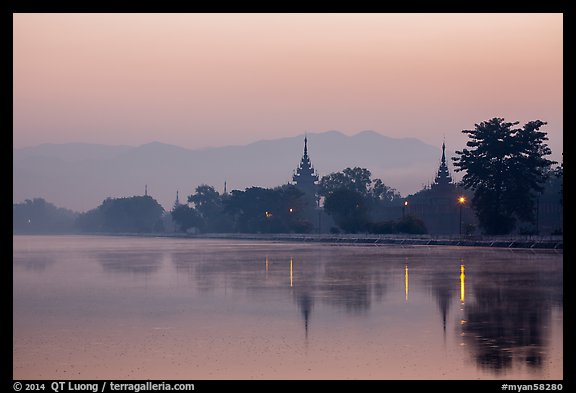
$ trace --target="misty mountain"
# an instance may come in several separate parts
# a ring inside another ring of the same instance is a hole
[[[294,137],[259,141],[246,145],[192,150],[172,145],[155,142],[136,147],[87,144],[48,144],[13,150],[13,202],[18,202],[35,197],[41,197],[58,206],[83,211],[96,207],[107,197],[122,197],[144,194],[145,184],[149,193],[166,209],[171,209],[179,189],[180,202],[184,202],[197,186],[204,183],[212,185],[221,193],[226,181],[228,191],[254,186],[273,187],[290,182],[303,154],[304,135]],[[441,140],[438,146],[432,146],[414,138],[391,138],[372,131],[364,131],[350,137],[336,131],[308,134],[308,150],[312,163],[320,176],[354,166],[365,167],[389,186],[397,189],[403,196],[417,191],[433,180],[441,155]]]
[[[126,145],[115,146],[96,144],[70,143],[66,144],[44,144],[37,146],[18,149],[14,150],[15,158],[21,159],[28,157],[47,157],[56,158],[62,161],[71,162],[87,159],[106,159],[114,157],[119,153],[134,148]]]

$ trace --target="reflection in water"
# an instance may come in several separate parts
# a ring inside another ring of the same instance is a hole
[[[291,292],[293,293],[293,298],[297,305],[301,315],[304,325],[304,336],[306,345],[308,344],[310,320],[313,308],[314,308],[315,300],[322,296],[319,283],[323,280],[323,272],[324,264],[317,264],[303,259],[299,259],[294,262],[294,258],[290,257]]]
[[[295,264],[291,255],[290,260],[290,285],[291,291],[301,313],[302,318],[304,322],[304,334],[306,343],[308,343],[309,322],[314,302],[314,290],[315,292],[314,280],[317,276],[316,272],[307,268],[308,266],[303,262],[298,264],[298,280],[294,282]]]
[[[462,325],[464,336],[478,365],[497,373],[511,368],[515,362],[537,368],[542,366],[544,358],[548,326],[551,315],[551,307],[550,294],[561,290],[559,272],[523,270],[519,267],[514,268],[504,267],[508,271],[495,273],[487,269],[474,273],[473,300],[465,305],[465,321]],[[464,271],[462,266],[461,283],[464,291]]]
[[[161,266],[162,254],[150,252],[146,253],[132,252],[111,252],[100,252],[96,254],[96,257],[105,271],[113,273],[125,273],[142,274],[146,275],[157,272]]]
[[[30,250],[16,237],[14,257],[14,376],[60,378],[78,369],[78,378],[113,374],[136,379],[153,376],[208,378],[352,378],[356,379],[483,378],[531,379],[562,378],[562,258],[554,254],[459,248],[422,248],[376,247],[167,239],[129,239],[85,237],[52,244],[54,237]],[[41,276],[30,270],[47,268]],[[57,365],[51,359],[63,359]]]
[[[409,283],[408,268],[408,264],[406,261],[405,272],[405,300],[408,301],[408,293]]]
[[[304,319],[305,338],[307,341],[308,337],[308,331],[310,315],[314,304],[314,300],[310,293],[306,290],[303,291],[296,294],[296,299],[300,312],[301,310],[303,321]]]
[[[457,282],[456,277],[457,271],[453,268],[453,264],[448,261],[445,265],[436,269],[430,273],[430,280],[429,284],[435,297],[442,321],[442,325],[444,337],[445,339],[446,335],[447,319],[452,300],[456,294],[457,287],[456,286]]]
[[[23,268],[31,271],[42,272],[55,263],[56,259],[54,255],[43,253],[41,254],[30,252],[23,255],[13,257],[14,266]]]
[[[290,286],[292,289],[293,285],[293,260],[291,256],[290,258]]]
[[[465,268],[463,264],[460,267],[460,298],[461,304],[464,304],[465,298],[465,272],[464,274]]]
[[[410,286],[410,279],[425,278],[434,297],[440,315],[445,343],[452,301],[459,301],[463,315],[455,319],[457,334],[462,333],[466,348],[471,351],[478,364],[490,371],[498,371],[510,367],[513,356],[532,366],[540,366],[545,342],[544,327],[550,312],[550,298],[562,298],[553,290],[546,299],[541,292],[545,286],[540,282],[541,272],[531,270],[523,272],[517,266],[496,274],[502,266],[495,268],[488,260],[481,264],[485,270],[475,269],[469,278],[465,273],[466,269],[462,259],[455,263],[448,260],[433,266],[409,262],[407,257],[402,265],[404,276],[404,298],[407,303],[411,288],[418,288],[418,281]],[[310,320],[315,303],[319,300],[324,304],[340,308],[355,315],[367,314],[374,300],[382,302],[387,282],[397,274],[398,264],[376,264],[372,259],[348,261],[342,258],[337,260],[318,258],[309,260],[303,255],[277,254],[266,252],[255,259],[252,255],[246,256],[224,251],[218,254],[212,253],[191,255],[187,253],[174,253],[171,258],[178,272],[187,274],[195,283],[196,289],[212,291],[220,287],[236,290],[247,290],[251,293],[289,291],[299,309],[303,322],[305,339],[308,340]],[[466,304],[466,279],[470,280],[473,296]]]
[[[204,254],[200,253],[193,255],[172,252],[171,259],[178,273],[184,273],[195,282],[195,286],[202,291],[214,291],[222,283],[229,283],[235,289],[248,289],[252,292],[271,290],[278,291],[284,284],[297,294],[305,287],[313,304],[313,298],[321,298],[324,303],[344,309],[349,312],[365,312],[369,309],[372,297],[381,301],[386,288],[385,281],[390,279],[391,266],[375,264],[370,260],[362,262],[354,261],[342,263],[338,261],[319,259],[307,261],[304,256],[297,259],[293,256],[275,255],[264,253],[255,259],[265,262],[263,270],[261,262],[254,264],[254,256],[237,255],[225,251],[219,254],[210,253]]]
[[[321,288],[326,303],[339,307],[343,307],[347,312],[360,313],[364,313],[368,311],[371,301],[369,281],[368,274],[362,271],[351,272],[328,266],[326,268],[326,279]]]
[[[330,304],[343,309],[347,312],[358,314],[366,314],[370,307],[373,299],[381,301],[386,289],[386,284],[391,278],[390,271],[391,265],[380,264],[371,259],[365,260],[359,260],[341,263],[325,263],[323,271],[323,275],[320,279],[319,288],[319,293],[322,297],[325,303]]]

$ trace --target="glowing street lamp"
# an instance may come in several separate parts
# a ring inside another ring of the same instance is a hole
[[[404,201],[402,209],[402,218],[404,221],[405,217],[405,210],[408,205],[408,201]]]
[[[460,206],[459,223],[459,231],[460,237],[462,234],[462,208],[466,201],[465,197],[464,196],[460,196],[458,199],[458,202]]]

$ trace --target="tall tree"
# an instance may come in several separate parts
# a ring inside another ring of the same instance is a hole
[[[159,232],[163,231],[161,218],[164,210],[160,204],[149,195],[120,198],[107,198],[100,206],[85,213],[79,215],[76,221],[77,226],[82,230],[93,232]]]
[[[222,195],[216,191],[214,187],[204,184],[196,187],[195,194],[188,196],[188,202],[194,205],[194,210],[201,219],[202,224],[198,228],[204,232],[228,232],[232,230],[232,226],[233,224],[229,216],[224,213],[224,201],[227,197],[227,195]]]
[[[401,203],[402,198],[399,192],[395,189],[384,184],[381,179],[377,178],[372,181],[372,185],[370,189],[370,195],[375,202],[389,203]]]
[[[355,233],[364,230],[368,222],[368,213],[367,198],[357,191],[343,188],[340,188],[329,194],[326,198],[324,206],[325,211],[333,217],[337,225],[346,232]]]
[[[357,167],[353,168],[347,168],[340,172],[332,173],[323,177],[319,183],[319,194],[324,197],[324,210],[333,217],[337,225],[346,232],[357,232],[365,229],[370,220],[370,216],[374,217],[392,205],[399,204],[401,199],[400,194],[394,189],[385,185],[381,179],[372,179],[370,170],[364,168]]]
[[[394,202],[399,201],[401,197],[397,190],[386,185],[382,180],[377,178],[371,179],[372,174],[368,169],[359,167],[351,168],[348,167],[342,171],[329,174],[321,178],[319,185],[319,195],[326,197],[335,191],[341,189],[345,189],[351,191],[355,191],[372,202],[376,203],[381,202]]]
[[[340,172],[332,173],[321,178],[319,185],[319,193],[323,196],[327,196],[331,193],[339,189],[345,189],[358,192],[363,196],[368,196],[370,188],[372,182],[371,177],[371,173],[368,169],[356,167],[354,168],[347,168]]]
[[[191,208],[187,205],[179,205],[172,210],[171,213],[172,218],[177,227],[177,230],[184,232],[188,231],[191,228],[204,229],[204,221],[200,215],[196,210]]]
[[[195,208],[204,219],[208,219],[212,216],[220,213],[222,206],[220,194],[216,191],[214,187],[204,184],[196,187],[195,194],[188,196],[188,203],[193,203]]]
[[[547,123],[537,120],[528,122],[521,128],[516,127],[520,122],[507,122],[502,118],[493,118],[475,125],[475,130],[463,130],[462,133],[468,134],[469,140],[462,151],[455,151],[460,156],[453,158],[456,171],[465,171],[462,181],[462,186],[473,191],[472,205],[479,220],[480,225],[487,234],[506,234],[511,232],[519,221],[534,222],[535,201],[538,193],[543,190],[543,184],[547,179],[549,167],[555,162],[543,157],[552,153],[544,142],[548,139],[545,132],[539,130]]]

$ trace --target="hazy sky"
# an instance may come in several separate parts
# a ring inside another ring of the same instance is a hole
[[[83,14],[14,14],[13,45],[13,134],[14,148],[47,143],[78,142],[137,145],[157,141],[190,148],[249,143],[253,141],[330,130],[351,134],[370,129],[391,137],[416,137],[438,146],[444,137],[453,149],[461,148],[467,139],[460,131],[496,116],[523,123],[537,118],[546,121],[554,159],[560,160],[563,141],[563,18],[562,14],[433,14]]]

